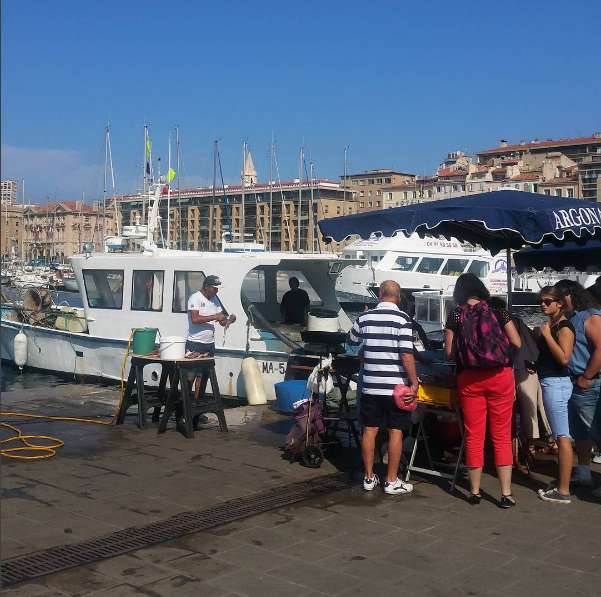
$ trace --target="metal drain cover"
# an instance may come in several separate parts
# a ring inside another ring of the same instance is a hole
[[[87,564],[168,541],[190,534],[208,529],[308,499],[353,486],[356,482],[355,478],[348,473],[340,472],[314,479],[271,489],[247,496],[224,502],[204,510],[182,513],[161,521],[118,531],[98,538],[57,547],[2,562],[1,569],[1,586],[5,587],[31,580],[69,568]]]

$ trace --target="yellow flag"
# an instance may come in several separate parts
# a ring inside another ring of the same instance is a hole
[[[171,168],[169,168],[166,179],[167,179],[167,183],[171,182],[175,176],[175,171]]]
[[[147,139],[147,155],[150,156],[151,154],[151,144],[149,139]]]

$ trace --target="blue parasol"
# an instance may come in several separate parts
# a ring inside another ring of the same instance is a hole
[[[452,237],[480,245],[494,254],[505,248],[510,263],[510,249],[521,249],[524,244],[537,245],[547,241],[559,247],[568,240],[580,239],[583,243],[593,238],[601,239],[601,209],[598,204],[577,199],[569,199],[514,190],[501,190],[475,195],[422,203],[410,206],[321,220],[319,226],[325,239],[341,241],[352,235],[368,238],[372,233],[380,233],[388,237],[399,231],[408,235],[416,232],[422,236],[428,233]],[[511,271],[508,267],[508,289],[511,289]],[[511,292],[507,292],[509,305],[511,304]]]

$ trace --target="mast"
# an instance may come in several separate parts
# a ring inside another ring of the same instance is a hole
[[[103,199],[102,222],[102,228],[103,250],[105,242],[104,239],[106,236],[106,202],[107,182],[108,160],[108,146],[109,124],[105,128],[105,165],[104,169],[103,190]]]
[[[345,146],[344,151],[344,178],[343,201],[343,207],[342,211],[343,215],[346,215],[346,200],[347,178],[348,174],[347,167],[347,152],[348,146]]]
[[[270,190],[269,209],[269,217],[268,224],[269,222],[268,230],[269,228],[268,243],[268,250],[272,252],[272,236],[273,214],[273,152],[274,148],[273,137],[273,131],[270,146],[270,165],[269,186]]]
[[[301,247],[301,220],[302,198],[302,177],[303,155],[303,147],[301,146],[299,154],[299,179],[298,202],[297,225],[297,251],[300,251]]]
[[[310,183],[310,196],[311,216],[311,220],[313,220],[315,211],[314,204],[314,165],[312,161],[310,161]],[[312,232],[311,235],[311,252],[315,252],[315,241],[316,231],[312,225],[311,227]],[[308,232],[307,244],[309,239],[309,219],[307,222]]]
[[[179,249],[182,250],[182,235],[181,202],[180,179],[180,156],[179,133],[179,125],[177,125],[176,130],[176,152],[177,174],[178,179],[177,183],[178,191],[178,218],[179,230],[178,234],[179,238]]]
[[[142,193],[143,197],[142,206],[142,222],[145,223],[146,209],[146,202],[147,180],[147,175],[148,153],[147,149],[148,145],[148,129],[147,125],[144,125],[144,132],[143,167],[143,186]]]
[[[243,244],[245,241],[245,178],[246,156],[246,140],[243,141],[242,160],[242,165],[241,188],[241,240]],[[232,238],[230,242],[234,242]]]
[[[167,239],[167,248],[171,248],[170,239],[170,204],[171,184],[169,178],[171,175],[171,146],[172,142],[171,129],[169,135],[168,158],[167,183],[168,187],[167,194],[167,229],[166,233]]]
[[[107,134],[108,146],[109,158],[109,162],[111,177],[112,189],[112,193],[114,209],[114,222],[115,234],[119,237],[121,228],[120,224],[118,206],[116,198],[116,193],[114,173],[113,166],[112,157],[112,153],[110,139],[110,134],[111,133]]]
[[[216,185],[217,163],[218,141],[217,139],[214,140],[213,171],[213,180],[212,197],[211,208],[209,211],[209,223],[208,227],[209,233],[209,240],[208,247],[210,251],[214,248],[213,238],[214,238],[213,222],[215,218],[216,202]]]
[[[85,188],[82,192],[82,203],[80,212],[79,225],[79,247],[78,252],[82,252],[82,241],[83,219],[83,207],[85,204]]]

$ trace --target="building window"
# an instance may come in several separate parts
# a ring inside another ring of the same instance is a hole
[[[574,198],[574,189],[570,187],[566,189],[567,193],[567,197],[570,198]]]
[[[348,208],[348,213],[351,214],[353,213],[353,208],[351,207]]]
[[[387,200],[392,200],[393,198],[393,194],[392,192],[388,192],[387,195]]]
[[[381,190],[377,190],[376,192],[377,196],[381,196],[382,194]]]
[[[374,185],[375,182],[374,179],[368,179],[367,184],[370,185]]]
[[[360,186],[365,186],[366,182],[364,179],[362,180],[360,180],[359,183]]]
[[[409,192],[405,191],[403,193],[403,199],[407,200],[406,199],[408,198],[408,193]]]
[[[358,181],[356,180],[352,180],[351,183],[352,186],[358,186]]]
[[[470,183],[468,186],[468,190],[471,191],[473,191],[473,184]]]
[[[378,178],[377,180],[376,178],[376,184],[382,184],[382,178]]]
[[[485,184],[484,183],[480,183],[479,187],[480,191],[484,191],[485,187]]]
[[[370,201],[368,203],[368,208],[369,208],[373,207],[373,203],[374,202]]]
[[[364,202],[360,202],[360,208],[364,208],[365,206]]]
[[[560,188],[556,188],[555,191],[555,196],[562,197],[562,189]]]
[[[162,311],[163,305],[163,291],[164,271],[140,270],[133,270],[132,285],[131,310],[150,311]]]
[[[326,214],[329,213],[329,207],[327,204],[324,209],[324,213]]]
[[[415,199],[417,198],[417,193],[418,192],[414,191],[412,193],[412,198]]]
[[[364,197],[365,195],[365,191],[361,190],[363,191],[360,191],[360,197]]]
[[[368,190],[368,196],[371,197],[372,195],[372,190]]]
[[[459,186],[457,185],[452,185],[452,190],[456,192],[457,191],[459,190]]]
[[[336,208],[336,213],[339,215],[341,212],[341,208],[342,207],[338,206]]]
[[[437,191],[438,193],[442,193],[443,191],[443,190],[442,186],[437,186]]]
[[[433,197],[433,193],[432,190],[428,190],[427,192],[427,196],[428,198],[432,198]]]
[[[544,189],[544,194],[546,195],[550,195],[551,193],[550,189]]]
[[[376,202],[376,207],[381,207],[381,202],[379,201]]]
[[[385,178],[385,184],[390,184],[392,183],[392,179],[390,178]]]

